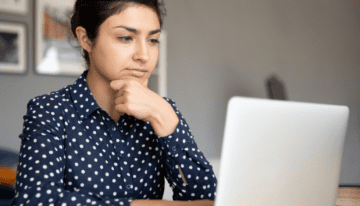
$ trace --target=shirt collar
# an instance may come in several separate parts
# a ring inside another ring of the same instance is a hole
[[[80,77],[76,80],[70,89],[70,91],[71,99],[75,109],[77,112],[81,120],[83,120],[88,117],[91,113],[100,108],[96,102],[90,90],[86,81],[86,76],[88,72],[89,71],[84,71]]]

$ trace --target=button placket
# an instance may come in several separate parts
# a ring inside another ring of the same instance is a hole
[[[119,165],[122,169],[122,176],[124,179],[124,184],[127,192],[125,193],[127,196],[131,196],[133,192],[133,182],[131,170],[130,165],[131,167],[130,160],[131,158],[128,157],[127,154],[128,153],[127,148],[131,148],[128,146],[129,142],[125,141],[128,139],[124,136],[126,135],[130,135],[128,133],[128,127],[124,126],[124,120],[117,122],[118,126],[119,134],[121,134],[121,138],[119,142],[118,143],[120,150],[118,153],[119,155]]]
[[[120,153],[120,157],[122,160],[125,156],[125,154],[124,153]]]
[[[130,166],[127,155],[125,154],[127,153],[126,148],[127,148],[125,138],[125,134],[124,130],[126,130],[126,129],[121,121],[122,117],[119,122],[116,123],[111,120],[109,121],[105,121],[105,122],[108,127],[108,131],[113,142],[114,146],[114,150],[117,157],[117,161],[118,165],[117,166],[119,169],[121,175],[120,176],[122,180],[123,178],[124,185],[123,189],[125,189],[124,194],[128,196],[132,194],[134,192],[132,191],[133,185],[133,181],[131,177],[131,173]]]

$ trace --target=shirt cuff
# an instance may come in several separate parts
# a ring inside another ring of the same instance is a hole
[[[187,124],[182,121],[184,120],[180,119],[173,133],[169,135],[161,137],[159,137],[161,146],[168,149],[168,150],[171,154],[173,157],[177,157],[178,153],[182,150],[188,150],[187,144],[195,144],[195,142]]]

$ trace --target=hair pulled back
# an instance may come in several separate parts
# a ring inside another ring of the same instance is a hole
[[[73,15],[71,18],[71,28],[73,35],[77,38],[76,32],[76,28],[79,26],[83,27],[86,31],[87,37],[94,43],[96,43],[96,38],[97,38],[100,25],[108,18],[113,15],[117,14],[121,12],[130,6],[136,4],[142,6],[146,6],[154,10],[157,14],[160,23],[160,27],[162,27],[162,18],[165,14],[164,3],[157,0],[76,0],[74,7]],[[90,60],[88,52],[85,50],[83,50],[83,57],[85,58],[88,68],[90,65]]]

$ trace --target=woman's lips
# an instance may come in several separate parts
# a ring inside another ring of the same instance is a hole
[[[130,74],[131,75],[137,77],[143,77],[147,72],[146,70],[140,69],[127,69],[127,70]]]

